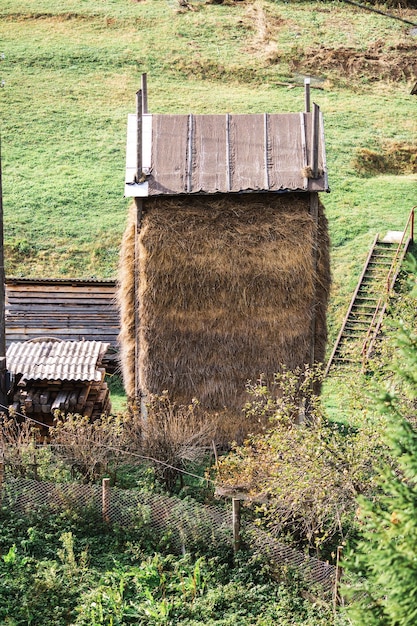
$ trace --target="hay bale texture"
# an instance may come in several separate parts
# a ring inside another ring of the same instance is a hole
[[[230,196],[187,196],[179,198],[150,198],[145,201],[139,240],[135,242],[135,205],[132,209],[122,246],[119,296],[121,323],[122,366],[126,390],[129,396],[134,397],[135,363],[135,306],[138,307],[140,353],[137,368],[142,392],[156,394],[166,390],[177,401],[187,403],[194,397],[207,410],[240,409],[247,399],[245,387],[248,380],[256,381],[261,373],[270,378],[284,365],[291,369],[310,363],[313,343],[316,361],[323,361],[326,341],[326,312],[330,282],[327,224],[320,202],[317,253],[314,252],[315,224],[309,212],[309,194],[242,194]],[[136,303],[134,292],[135,271],[140,278]],[[136,268],[134,257],[135,244],[137,252]]]

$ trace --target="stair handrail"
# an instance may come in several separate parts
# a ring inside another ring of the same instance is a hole
[[[363,343],[361,354],[362,356],[362,369],[364,370],[367,358],[368,359],[382,323],[382,319],[387,305],[387,301],[396,281],[400,265],[404,257],[409,244],[414,241],[414,215],[417,204],[411,210],[409,215],[394,257],[387,275],[385,296],[381,297],[378,302],[365,339]],[[374,325],[375,321],[380,309],[382,310],[377,324]],[[408,229],[410,229],[410,235],[406,238]],[[401,250],[403,255],[400,256]]]
[[[385,312],[386,306],[386,301],[385,297],[380,297],[378,301],[371,321],[368,329],[366,337],[363,343],[361,352],[362,360],[362,371],[364,371],[366,363],[371,351],[380,327],[382,321],[382,317]],[[379,318],[377,324],[376,321],[379,313]]]
[[[363,346],[361,352],[362,356],[364,356],[366,350],[366,346],[374,325],[375,320],[380,307],[381,306],[382,298],[379,298],[371,321],[369,325],[366,337],[363,343]]]
[[[367,269],[375,247],[377,242],[379,238],[379,233],[377,233],[374,239],[367,257],[360,276],[357,283],[356,287],[350,302],[349,306],[342,323],[341,328],[335,343],[331,354],[328,360],[324,375],[324,377],[327,377],[334,357],[340,342],[342,335],[351,312],[357,295],[361,286],[363,279]]]
[[[412,208],[408,217],[406,225],[403,231],[402,236],[397,248],[396,253],[393,260],[389,271],[387,276],[386,291],[388,295],[390,293],[394,285],[396,277],[396,272],[395,272],[400,252],[405,242],[406,237],[408,229],[410,228],[410,235],[407,244],[414,241],[414,216],[417,205]]]

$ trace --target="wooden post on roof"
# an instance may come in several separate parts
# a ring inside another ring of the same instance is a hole
[[[136,94],[136,106],[137,128],[136,155],[136,173],[135,182],[139,183],[144,181],[141,181],[142,173],[142,119],[143,109],[142,90],[140,89]]]
[[[317,180],[318,176],[318,169],[319,141],[319,118],[320,110],[317,104],[313,103],[312,120],[312,129],[311,152],[311,160],[312,178]]]

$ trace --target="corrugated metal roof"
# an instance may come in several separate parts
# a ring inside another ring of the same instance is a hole
[[[109,344],[96,341],[83,341],[79,342],[65,341],[36,341],[17,342],[10,345],[6,356],[7,368],[12,374],[22,374],[22,380],[71,381],[100,381],[102,376],[97,367]]]
[[[264,114],[188,115],[146,114],[142,115],[142,170],[147,176],[143,183],[134,183],[137,170],[137,114],[129,115],[128,122],[125,196],[140,197],[164,195],[258,192],[309,191],[328,191],[323,124],[322,114],[319,112],[318,153],[319,177],[314,179],[306,177],[306,168],[311,167],[313,113],[291,113],[287,114]]]

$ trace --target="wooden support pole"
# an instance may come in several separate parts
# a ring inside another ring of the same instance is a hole
[[[110,478],[103,478],[102,483],[102,516],[103,522],[108,523],[110,522],[110,516],[109,512],[110,506]]]
[[[311,160],[312,178],[317,180],[319,167],[318,166],[319,140],[319,134],[320,110],[317,104],[313,103],[312,120],[312,127],[311,150]]]
[[[142,124],[143,120],[142,119],[143,109],[142,90],[139,90],[136,94],[136,106],[137,128],[136,156],[136,171],[135,182],[137,183],[144,182],[140,179],[142,179]]]
[[[334,585],[333,596],[333,610],[336,614],[337,607],[343,604],[343,600],[340,594],[340,585],[343,573],[343,571],[340,564],[342,556],[343,549],[342,545],[337,547],[336,566],[335,581]]]
[[[139,276],[139,238],[141,226],[143,207],[143,202],[142,198],[135,198],[136,212],[134,254],[134,309],[135,331],[135,360],[134,364],[135,376],[135,403],[138,411],[141,409],[141,397],[142,391],[141,386],[139,362],[140,362],[140,327],[139,304],[140,274]]]
[[[311,335],[310,346],[310,365],[313,365],[315,361],[315,346],[316,324],[317,293],[316,285],[318,278],[317,274],[318,258],[318,193],[312,192],[310,195],[310,212],[313,222],[313,248],[312,252],[313,260],[313,268],[315,285],[311,310],[311,318],[310,331]]]
[[[219,468],[218,457],[217,449],[216,444],[214,440],[212,440],[212,446],[214,455],[216,471],[218,471]]]
[[[232,515],[233,537],[233,547],[235,553],[239,551],[241,546],[240,528],[241,520],[240,510],[241,508],[241,500],[234,498],[232,500]]]

